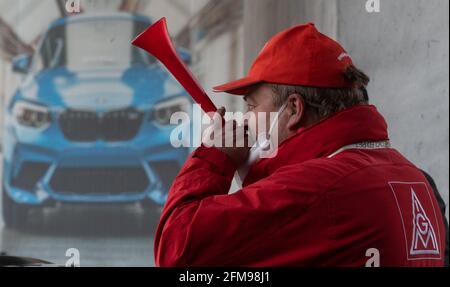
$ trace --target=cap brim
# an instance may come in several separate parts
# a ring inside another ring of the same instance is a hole
[[[254,85],[262,82],[261,80],[250,77],[245,77],[219,86],[213,87],[214,92],[224,92],[236,95],[243,95],[247,94],[248,88],[249,88]]]

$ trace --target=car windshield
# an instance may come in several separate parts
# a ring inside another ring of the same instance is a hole
[[[148,23],[138,21],[120,20],[108,20],[83,21],[57,26],[49,30],[37,55],[35,69],[52,68],[64,66],[70,68],[96,67],[103,66],[127,66],[135,64],[151,64],[155,62],[154,58],[130,44],[133,38],[145,29]]]

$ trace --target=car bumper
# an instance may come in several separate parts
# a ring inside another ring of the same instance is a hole
[[[18,203],[33,205],[39,205],[52,204],[56,202],[79,203],[128,203],[140,201],[148,201],[162,205],[166,200],[167,192],[171,182],[188,155],[189,150],[185,148],[173,148],[169,143],[149,146],[135,145],[131,143],[119,143],[109,144],[100,142],[83,145],[69,145],[62,149],[60,147],[53,149],[46,146],[15,142],[10,144],[10,151],[5,153],[4,158],[3,183],[9,196]]]

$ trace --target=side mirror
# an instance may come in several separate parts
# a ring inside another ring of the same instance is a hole
[[[32,55],[30,54],[23,54],[18,56],[17,56],[12,59],[12,70],[15,72],[24,74],[28,72],[31,63],[31,59]]]
[[[190,52],[186,49],[181,47],[177,47],[176,50],[178,54],[183,61],[186,65],[190,65],[191,63],[191,56]]]

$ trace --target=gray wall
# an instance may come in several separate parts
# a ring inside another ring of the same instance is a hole
[[[332,37],[337,36],[337,2],[334,0],[280,0],[244,0],[244,24],[245,66],[249,68],[254,58],[267,40],[279,31],[297,24],[313,21],[321,31]]]
[[[449,0],[380,0],[381,6],[380,13],[368,13],[365,8],[366,0],[329,0],[325,1],[273,0],[245,0],[244,32],[245,37],[245,62],[247,68],[266,40],[275,33],[292,25],[313,21],[321,31],[337,39],[348,50],[356,65],[366,72],[372,79],[368,89],[372,104],[376,105],[387,120],[393,145],[419,167],[429,172],[435,179],[443,197],[448,205],[449,191]]]
[[[366,1],[350,0],[340,0],[338,7],[338,39],[348,50],[356,64],[370,75],[369,94],[372,101],[386,118],[389,125],[389,131],[394,147],[398,149],[419,167],[429,172],[434,178],[448,205],[449,194],[449,0],[381,0],[381,12],[372,14],[366,13],[364,5],[359,4]]]

